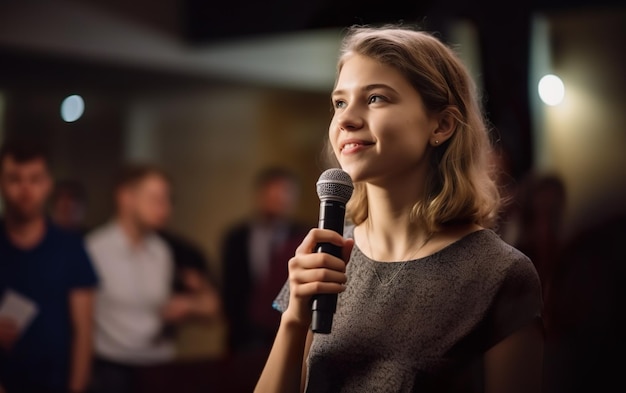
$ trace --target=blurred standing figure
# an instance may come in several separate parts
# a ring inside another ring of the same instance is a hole
[[[236,352],[270,348],[279,324],[279,317],[271,307],[273,299],[287,278],[287,263],[298,245],[309,230],[293,219],[292,215],[299,200],[300,192],[299,178],[285,167],[269,167],[257,173],[254,183],[254,211],[247,218],[231,227],[224,236],[222,247],[223,269],[224,273],[223,286],[223,298],[229,325],[229,347],[231,351]]]
[[[88,382],[92,356],[93,293],[97,278],[81,237],[60,228],[45,215],[45,205],[53,185],[49,160],[45,150],[34,141],[8,141],[0,151],[0,190],[5,208],[4,216],[0,223],[0,384],[9,393],[84,392]]]
[[[544,393],[578,393],[615,391],[617,386],[623,386],[624,354],[626,350],[624,309],[626,305],[626,267],[624,263],[623,246],[626,235],[626,214],[617,214],[596,224],[584,227],[564,244],[560,264],[554,271],[546,297],[545,312],[547,318]]]
[[[124,393],[133,391],[139,374],[145,366],[165,364],[175,359],[176,349],[168,328],[193,317],[211,316],[217,312],[218,304],[214,299],[192,292],[174,295],[173,290],[176,267],[169,244],[156,232],[171,215],[170,178],[159,168],[150,165],[132,164],[123,168],[114,187],[116,212],[111,221],[87,234],[87,245],[103,282],[96,298],[95,319],[96,323],[95,344],[96,358],[92,388],[95,393]]]
[[[550,290],[553,275],[562,259],[563,247],[562,223],[565,210],[566,196],[565,184],[559,176],[554,174],[542,174],[529,172],[521,183],[518,195],[521,216],[518,242],[514,245],[534,262],[541,280],[543,292],[545,298]]]
[[[51,219],[59,226],[66,229],[84,234],[86,230],[84,223],[86,211],[86,192],[81,182],[69,180],[57,182],[52,195],[50,205],[50,211]]]

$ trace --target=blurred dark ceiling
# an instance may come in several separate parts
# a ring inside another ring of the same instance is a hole
[[[504,1],[482,0],[475,1],[457,0],[420,0],[416,1],[396,0],[358,0],[354,1],[328,0],[304,1],[282,0],[265,1],[245,0],[230,0],[217,3],[204,0],[185,0],[181,2],[183,23],[183,34],[190,43],[201,43],[264,34],[333,27],[341,28],[354,24],[375,24],[401,22],[436,27],[441,20],[451,17],[464,17],[505,26],[509,18],[518,18],[535,11],[546,12],[566,11],[587,7],[623,6],[625,2],[621,0],[554,0]]]
[[[170,50],[203,49],[208,45],[261,37],[279,33],[303,32],[320,29],[342,28],[355,24],[377,24],[402,22],[438,32],[445,38],[446,23],[453,18],[465,18],[473,21],[480,37],[485,59],[484,66],[496,69],[520,67],[524,70],[531,16],[532,12],[561,12],[587,7],[623,6],[624,0],[533,0],[516,2],[484,0],[471,1],[459,0],[316,0],[304,1],[282,0],[228,0],[220,2],[201,0],[0,0],[0,85],[29,84],[33,86],[43,86],[57,81],[65,84],[82,81],[99,88],[162,86],[168,82],[177,85],[186,80],[193,84],[207,79],[207,75],[196,75],[170,67],[156,67]],[[130,55],[144,58],[142,65],[121,58]],[[117,62],[110,61],[111,53],[118,54]],[[21,9],[11,17],[11,9]],[[97,57],[95,51],[108,54]],[[127,49],[137,44],[137,51]],[[154,45],[160,38],[162,46]]]

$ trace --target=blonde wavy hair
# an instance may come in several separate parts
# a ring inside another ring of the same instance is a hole
[[[420,95],[427,111],[433,114],[447,111],[456,122],[456,129],[450,138],[439,146],[433,147],[429,153],[430,170],[425,181],[425,195],[416,202],[411,212],[413,221],[422,224],[431,232],[437,231],[447,224],[466,222],[474,223],[486,227],[494,227],[497,221],[501,200],[492,165],[492,145],[486,120],[483,115],[476,86],[467,69],[455,52],[432,34],[404,26],[387,25],[379,27],[353,26],[348,29],[343,39],[337,70],[337,77],[347,57],[355,53],[374,59],[399,71]],[[347,206],[347,218],[357,225],[368,219],[368,200],[364,183],[356,183],[353,195]],[[338,162],[328,142],[326,152],[333,166],[338,166]]]

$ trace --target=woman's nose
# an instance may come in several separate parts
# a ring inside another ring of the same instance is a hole
[[[339,113],[337,115],[337,124],[340,130],[350,131],[354,131],[362,128],[364,123],[363,117],[358,107],[353,105],[345,108]]]

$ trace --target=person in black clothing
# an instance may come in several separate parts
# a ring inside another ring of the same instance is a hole
[[[0,194],[4,207],[0,222],[0,393],[84,393],[91,371],[94,292],[100,281],[85,247],[82,237],[55,224],[46,213],[45,206],[54,184],[51,162],[48,150],[39,140],[15,136],[0,147]],[[7,304],[10,299],[17,299],[11,307]]]
[[[300,187],[298,178],[294,173],[284,167],[272,167],[261,170],[254,181],[254,211],[249,216],[233,225],[225,234],[222,245],[223,286],[222,297],[229,327],[228,332],[228,347],[231,352],[243,353],[271,347],[279,322],[278,314],[271,308],[272,300],[287,278],[287,263],[309,228],[293,219],[292,215],[299,199]]]

